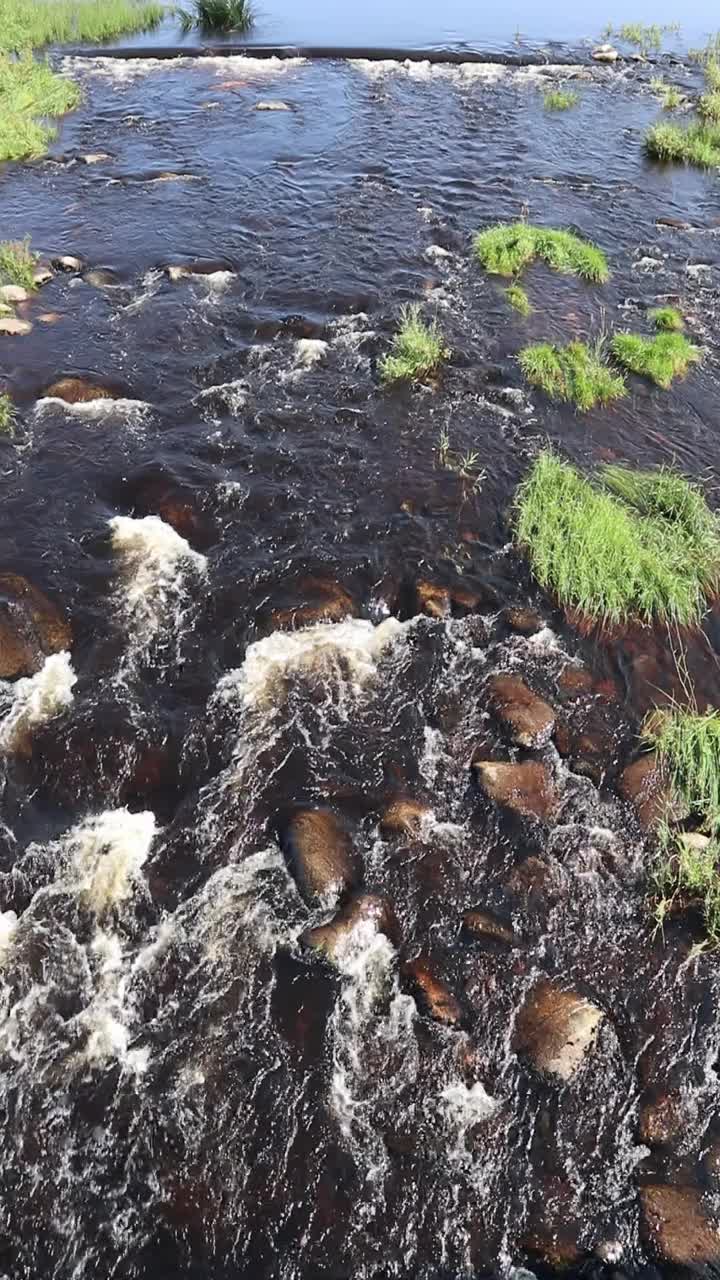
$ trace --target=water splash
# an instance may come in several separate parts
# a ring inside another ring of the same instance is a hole
[[[74,698],[73,689],[78,679],[73,669],[69,652],[60,652],[46,658],[42,667],[34,676],[21,678],[14,683],[0,682],[0,699],[9,701],[9,709],[0,721],[0,754],[25,749],[33,728],[45,723],[72,705]]]

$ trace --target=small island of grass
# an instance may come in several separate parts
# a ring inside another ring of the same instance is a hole
[[[599,347],[593,349],[581,342],[575,341],[563,347],[547,343],[529,346],[521,351],[518,358],[523,375],[533,385],[555,400],[572,403],[579,410],[585,412],[599,404],[606,404],[625,395],[627,391],[623,377],[608,366]]]
[[[482,266],[490,273],[508,276],[516,276],[537,259],[542,260],[552,269],[565,274],[575,275],[591,282],[602,283],[609,278],[609,269],[605,255],[598,247],[569,231],[537,227],[521,222],[513,224],[498,224],[478,233],[474,241],[474,252]]]
[[[382,359],[379,365],[380,379],[385,383],[420,380],[434,372],[448,353],[436,323],[427,323],[422,319],[419,306],[414,304],[402,308],[400,327],[392,342],[391,352]]]

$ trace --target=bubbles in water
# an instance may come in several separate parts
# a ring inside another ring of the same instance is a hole
[[[0,752],[9,752],[23,747],[32,728],[48,721],[71,705],[74,698],[73,691],[77,678],[72,666],[69,653],[61,652],[46,658],[42,668],[34,676],[21,678],[14,683],[0,682],[0,698],[9,700],[9,708],[0,722]]]

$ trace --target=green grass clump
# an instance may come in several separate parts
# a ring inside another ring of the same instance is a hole
[[[605,254],[596,246],[568,231],[537,227],[522,222],[513,224],[498,224],[476,234],[474,242],[474,251],[482,266],[491,273],[514,277],[539,257],[553,269],[563,273],[576,275],[593,282],[604,282],[610,277]]]
[[[702,168],[720,167],[720,124],[694,122],[684,127],[666,122],[660,122],[651,127],[645,137],[645,149],[651,157],[660,161],[682,163]]]
[[[713,92],[720,90],[720,62],[716,56],[710,56],[707,60],[704,67],[704,71],[706,82],[710,91]]]
[[[13,52],[39,48],[52,44],[74,43],[84,41],[99,42],[111,39],[125,33],[132,33],[150,29],[162,20],[164,9],[161,3],[143,3],[132,0],[0,0],[0,49]]]
[[[246,32],[253,26],[254,16],[249,0],[193,0],[191,10],[177,9],[183,30],[188,31],[195,27],[207,32],[227,32],[231,31]]]
[[[37,268],[37,256],[30,248],[30,242],[28,238],[23,241],[10,241],[0,242],[0,284],[11,284],[20,286],[28,290],[35,289],[34,274]]]
[[[512,284],[505,291],[505,295],[510,305],[523,316],[527,316],[531,313],[533,309],[526,291],[519,284]]]
[[[644,52],[661,50],[664,36],[677,33],[680,29],[677,23],[661,25],[657,24],[627,23],[617,29],[607,28],[607,35],[613,35],[627,43],[635,45]]]
[[[599,349],[592,350],[584,343],[572,342],[565,347],[543,344],[528,347],[520,352],[519,361],[523,374],[530,383],[542,390],[553,399],[573,403],[580,411],[586,411],[598,404],[604,404],[621,397],[626,393],[625,381],[606,364]]]
[[[15,411],[14,406],[10,398],[5,392],[0,395],[0,434],[11,437],[14,435],[15,415]]]
[[[682,93],[678,90],[676,86],[666,84],[662,78],[653,78],[650,83],[651,90],[661,98],[663,108],[666,110],[673,110],[679,107],[684,100]]]
[[[564,607],[579,613],[584,623],[619,624],[630,620],[671,622],[686,626],[699,626],[709,598],[717,594],[720,583],[720,525],[705,503],[702,495],[687,479],[672,471],[633,472],[619,467],[603,468],[594,478],[587,478],[548,449],[541,454],[517,492],[515,507],[515,540],[527,554],[537,581]]]
[[[681,332],[663,332],[652,338],[626,333],[616,335],[611,342],[611,351],[616,361],[627,371],[646,377],[664,389],[668,389],[675,378],[685,376],[691,364],[699,362],[702,354]]]
[[[47,61],[36,59],[28,52],[16,58],[0,52],[0,161],[36,158],[44,154],[56,131],[47,118],[58,117],[77,106],[81,99],[81,90],[73,82],[53,72]]]
[[[664,331],[673,331],[680,332],[684,327],[684,321],[683,317],[679,311],[672,307],[669,306],[652,309],[649,313],[649,317],[657,330]]]
[[[545,110],[554,111],[564,111],[569,109],[576,105],[579,99],[578,93],[572,90],[558,89],[546,91],[543,98]]]
[[[698,105],[698,112],[704,121],[712,124],[716,124],[720,123],[720,90],[714,90],[707,93],[700,98]]]
[[[661,929],[670,909],[677,897],[696,903],[701,911],[707,940],[713,948],[720,945],[720,844],[717,838],[712,838],[707,842],[684,838],[682,833],[675,833],[665,825],[660,831],[660,857],[653,876],[657,897],[654,914],[657,925]]]
[[[393,340],[391,353],[383,358],[379,366],[380,375],[383,382],[421,379],[434,371],[448,353],[435,322],[428,324],[422,320],[418,304],[402,307],[400,328]]]

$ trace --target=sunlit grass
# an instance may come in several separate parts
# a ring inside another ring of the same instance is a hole
[[[698,105],[698,113],[704,121],[713,124],[720,124],[720,90],[716,89],[703,95],[700,99]]]
[[[684,320],[682,314],[675,308],[667,306],[653,309],[649,313],[649,317],[657,330],[664,331],[673,331],[680,332],[684,327]]]
[[[662,48],[663,40],[666,35],[675,34],[680,30],[679,24],[675,23],[662,25],[658,24],[645,24],[637,22],[626,23],[615,29],[610,26],[607,30],[607,35],[612,35],[626,43],[634,45],[643,52],[658,51]]]
[[[576,105],[579,99],[579,94],[575,91],[557,88],[546,91],[543,97],[545,109],[551,111],[564,111],[569,109]]]
[[[616,335],[611,342],[611,351],[616,361],[627,371],[646,377],[664,389],[668,389],[676,378],[684,377],[691,365],[700,361],[701,353],[682,333],[665,331],[652,338],[626,333]]]
[[[533,309],[526,291],[519,284],[512,284],[505,291],[505,295],[509,304],[520,314],[527,317]]]
[[[30,240],[21,241],[10,241],[0,242],[0,284],[4,285],[8,284],[17,285],[29,291],[35,289],[34,274],[37,268],[37,255],[30,249]]]
[[[515,538],[527,556],[538,583],[562,606],[577,612],[585,622],[607,625],[631,620],[668,622],[697,627],[720,584],[720,528],[699,490],[679,474],[669,470],[637,472],[618,467],[603,468],[590,479],[546,449],[538,458],[517,492],[515,507]]]
[[[77,106],[81,99],[80,88],[71,81],[53,72],[46,60],[34,58],[31,52],[15,57],[0,52],[0,161],[42,157],[55,134],[55,128],[48,122],[49,118],[60,116]]]
[[[100,42],[124,34],[150,29],[161,21],[164,11],[162,3],[144,3],[131,0],[0,0],[0,49],[11,51],[35,49],[52,44],[74,43],[84,41]]]
[[[428,324],[422,320],[419,305],[410,305],[402,309],[400,327],[393,340],[391,352],[379,363],[379,372],[383,382],[421,379],[434,372],[448,353],[436,323]]]
[[[192,0],[191,8],[187,10],[179,8],[177,12],[184,30],[188,31],[195,27],[207,32],[223,32],[236,31],[241,33],[249,31],[254,21],[254,14],[249,0]]]
[[[650,156],[661,161],[689,164],[701,168],[709,168],[720,167],[720,125],[695,121],[685,127],[667,122],[659,122],[650,128],[645,139],[645,147]]]
[[[2,393],[0,396],[0,434],[6,436],[12,437],[14,435],[15,417],[15,409],[12,401],[7,393]]]
[[[553,269],[563,273],[576,275],[593,282],[605,282],[610,276],[605,255],[598,247],[568,231],[532,226],[523,222],[512,224],[498,224],[478,233],[474,241],[474,251],[482,266],[491,273],[509,276],[516,276],[539,257]]]
[[[580,411],[587,411],[598,404],[604,404],[626,395],[624,379],[607,365],[599,348],[592,349],[582,342],[573,342],[564,347],[547,344],[531,345],[520,352],[519,359],[522,372],[526,379],[553,399],[573,403]]]
[[[677,109],[684,102],[684,96],[676,86],[670,85],[665,83],[662,78],[653,78],[650,83],[650,87],[653,92],[660,97],[664,110],[671,110]]]

